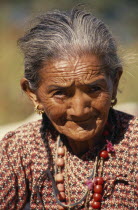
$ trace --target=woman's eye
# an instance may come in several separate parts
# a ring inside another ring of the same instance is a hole
[[[57,98],[60,98],[61,99],[65,97],[65,92],[63,91],[57,91],[55,92],[54,92],[53,96]]]
[[[90,87],[90,89],[91,92],[96,92],[101,91],[101,87],[97,86],[94,86]]]
[[[64,95],[63,91],[57,91],[53,94],[56,95]]]

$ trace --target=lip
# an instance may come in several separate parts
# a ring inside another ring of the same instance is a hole
[[[82,123],[85,123],[89,121],[90,119],[91,121],[91,118],[87,118],[89,119],[78,121],[73,120],[71,121],[79,124]]]

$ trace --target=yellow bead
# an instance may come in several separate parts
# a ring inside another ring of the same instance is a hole
[[[57,190],[58,188],[59,192],[64,192],[65,190],[64,184],[60,183],[57,184]]]
[[[65,155],[65,149],[63,147],[59,147],[57,151],[57,154],[63,156]]]
[[[64,180],[63,174],[59,173],[57,174],[56,174],[55,178],[56,182],[61,182],[61,184]]]
[[[56,163],[57,166],[59,166],[63,167],[64,165],[64,159],[62,158],[57,158]]]

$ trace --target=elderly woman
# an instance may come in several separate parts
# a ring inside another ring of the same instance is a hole
[[[137,183],[136,179],[137,167],[137,153],[136,149],[137,145],[137,134],[138,128],[137,119],[130,115],[114,110],[113,107],[117,101],[117,91],[118,85],[122,72],[122,66],[119,58],[117,54],[117,49],[115,41],[105,24],[88,12],[76,8],[68,12],[53,11],[37,18],[37,22],[19,41],[19,45],[24,53],[25,65],[25,72],[24,77],[21,81],[21,87],[27,94],[32,101],[37,112],[42,115],[42,120],[37,121],[24,125],[13,131],[8,133],[1,142],[0,189],[0,210],[25,209],[29,208],[34,210],[79,209],[104,209],[108,210],[115,209],[137,209]]]

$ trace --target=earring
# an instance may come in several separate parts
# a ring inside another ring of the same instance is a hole
[[[39,115],[44,113],[44,110],[38,108],[39,106],[40,105],[36,105],[34,109],[34,110],[38,115],[39,113]]]
[[[117,102],[117,98],[113,99],[111,101],[111,107],[115,106]]]

